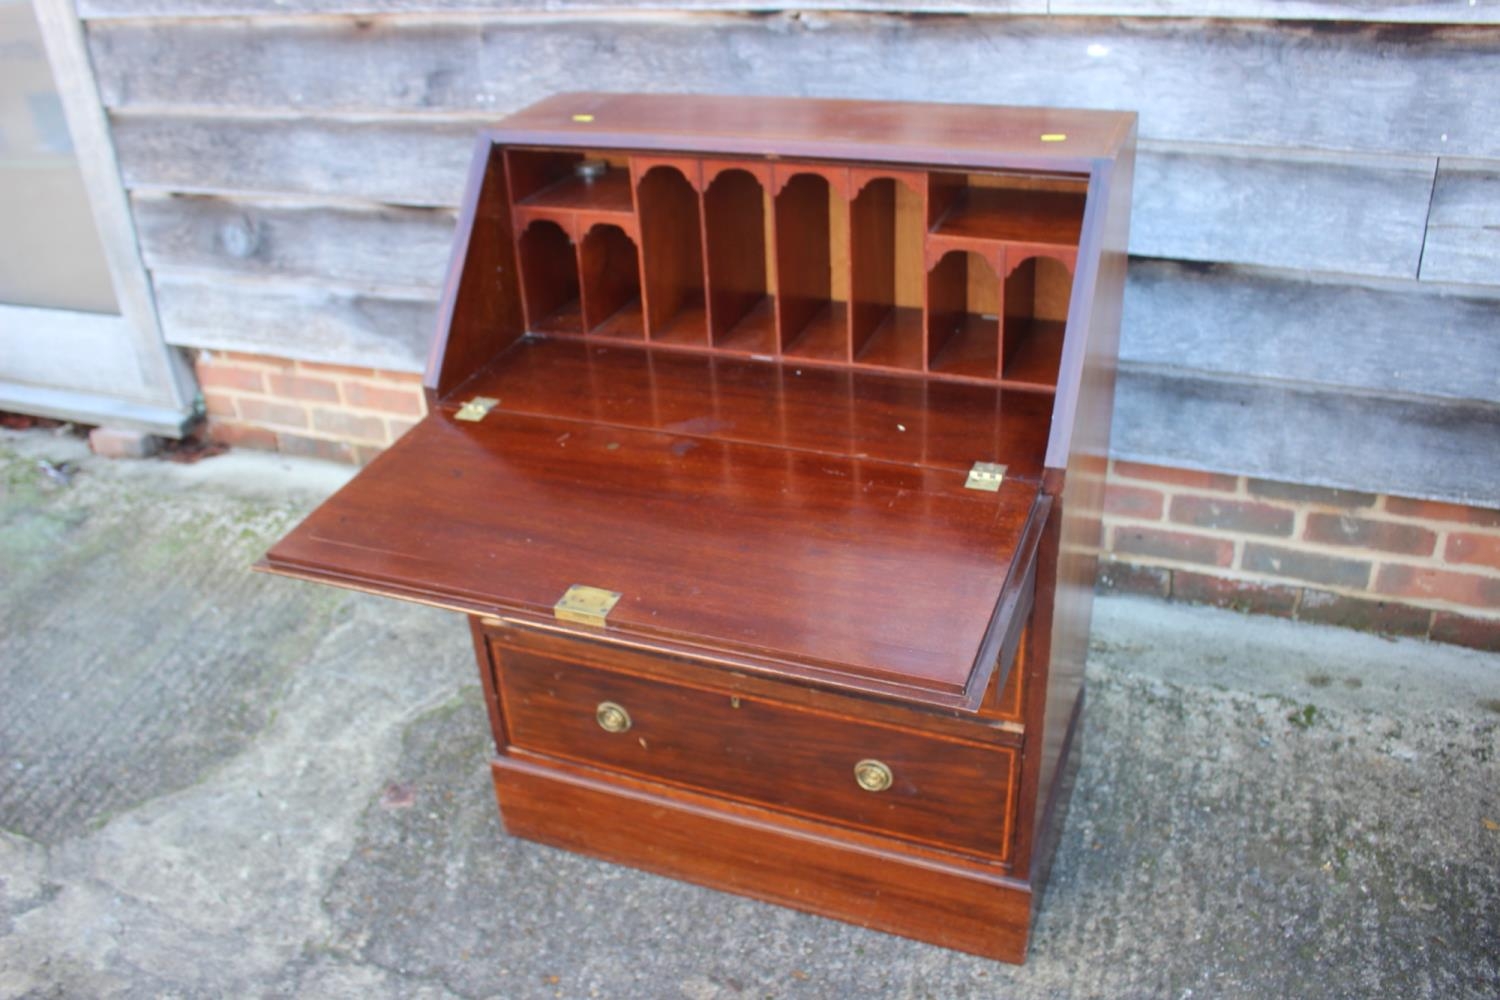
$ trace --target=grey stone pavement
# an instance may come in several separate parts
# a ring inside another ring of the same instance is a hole
[[[1497,997],[1500,984],[1500,656],[1122,597],[1099,601],[1090,664],[1090,693],[1079,781],[1027,965],[1014,968],[588,860],[505,837],[487,784],[485,716],[462,620],[447,613],[247,572],[248,565],[349,471],[243,452],[188,465],[96,460],[70,435],[0,431],[0,997],[1173,997]],[[66,486],[37,463],[76,463]]]

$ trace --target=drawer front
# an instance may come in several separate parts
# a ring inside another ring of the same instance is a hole
[[[676,783],[746,801],[1003,860],[1009,851],[1016,751],[870,723],[770,701],[630,675],[493,643],[507,739],[516,747]]]

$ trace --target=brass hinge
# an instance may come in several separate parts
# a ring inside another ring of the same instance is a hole
[[[975,462],[968,474],[965,487],[971,489],[993,492],[998,491],[1004,479],[1007,469],[1006,465],[987,462]]]
[[[622,597],[620,593],[585,585],[575,584],[570,586],[563,596],[553,607],[556,620],[604,628],[609,613]]]
[[[455,415],[455,419],[463,421],[476,422],[481,420],[501,401],[497,398],[477,396],[462,404]]]

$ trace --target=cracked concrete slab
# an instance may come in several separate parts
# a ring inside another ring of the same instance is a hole
[[[30,432],[0,438],[0,796],[0,997],[670,997],[1493,996],[1500,991],[1500,656],[1126,598],[1098,604],[1083,755],[1073,802],[1027,966],[1013,968],[608,865],[504,836],[486,775],[487,728],[462,620],[444,612],[247,573],[258,553],[349,473],[274,456],[236,454],[190,466],[99,461],[69,437]],[[36,462],[76,462],[72,484],[60,486]]]

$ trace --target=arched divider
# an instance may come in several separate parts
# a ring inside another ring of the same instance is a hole
[[[952,250],[942,256],[928,274],[927,339],[927,366],[929,371],[976,378],[998,378],[1000,357],[1000,281],[987,256],[971,250]]]
[[[705,346],[709,343],[698,169],[695,161],[688,164],[637,160],[631,163],[636,176],[636,195],[642,241],[643,287],[647,335],[651,341],[664,344]]]
[[[579,268],[572,238],[558,222],[547,219],[536,219],[529,224],[517,239],[523,294],[523,302],[528,328],[539,332],[583,333],[580,299]]]
[[[1003,305],[1000,376],[1006,381],[1024,385],[1055,388],[1058,378],[1068,306],[1072,285],[1071,258],[1059,254],[1043,253],[1027,256],[1015,251],[1008,258],[1009,271],[1004,281],[1002,293]]]
[[[618,225],[597,222],[584,235],[579,247],[579,261],[584,329],[591,334],[629,339],[645,339],[645,328],[641,297],[641,279],[640,260],[635,241]]]

